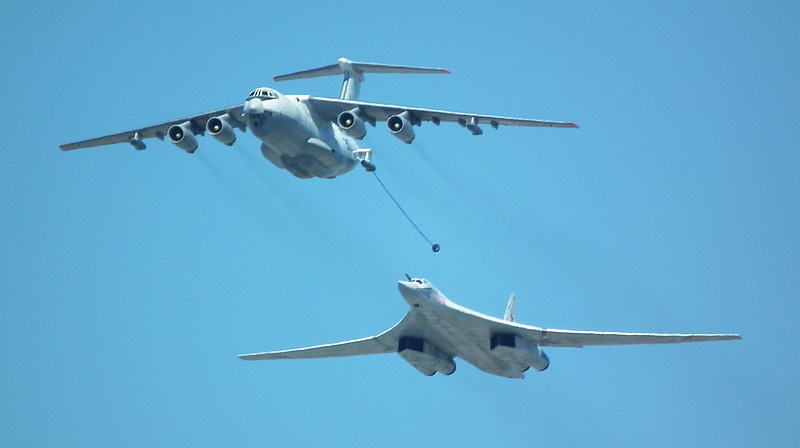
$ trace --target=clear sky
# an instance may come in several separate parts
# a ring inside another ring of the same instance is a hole
[[[446,2],[368,2],[12,2],[0,9],[1,104],[0,163],[0,445],[33,447],[208,446],[795,446],[800,438],[800,364],[796,342],[800,292],[800,4],[789,2]],[[334,180],[300,180],[264,161],[252,134],[243,134],[231,149],[207,137],[192,156],[166,142],[152,141],[144,152],[125,145],[61,153],[57,145],[240,103],[253,88],[270,85],[285,93],[338,96],[340,78],[273,83],[272,76],[332,63],[339,59],[448,68],[449,76],[371,75],[361,88],[363,100],[472,112],[577,122],[581,129],[487,128],[479,138],[456,125],[422,125],[412,146],[403,144],[380,127],[370,129],[363,146],[375,148],[375,162],[385,183],[442,252],[434,255],[367,173],[360,169]],[[518,321],[542,327],[610,331],[742,333],[742,341],[664,346],[550,349],[551,368],[520,381],[490,376],[461,361],[455,375],[425,377],[395,355],[308,361],[241,362],[236,354],[327,343],[376,334],[397,322],[408,309],[395,287],[405,272],[429,279],[454,302],[499,317],[511,292],[518,294]]]

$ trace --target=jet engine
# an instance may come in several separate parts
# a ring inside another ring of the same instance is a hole
[[[538,344],[530,342],[514,334],[502,333],[494,333],[490,339],[490,350],[494,353],[500,356],[515,369],[521,372],[526,370],[531,367],[539,371],[543,371],[548,368],[550,362],[548,357],[540,348]]]
[[[426,340],[410,336],[406,336],[399,339],[398,344],[398,354],[415,368],[427,376],[433,376],[437,371],[445,375],[451,375],[456,369],[456,365],[453,358],[437,347]]]
[[[391,134],[409,145],[415,137],[415,133],[413,129],[413,118],[408,111],[405,111],[400,114],[390,116],[386,121],[387,127]]]
[[[210,118],[206,124],[206,129],[210,135],[227,146],[232,146],[236,139],[236,136],[233,128],[230,123],[228,114],[227,113],[220,116]]]
[[[169,128],[167,133],[171,142],[188,153],[192,153],[197,149],[198,145],[194,134],[191,130],[193,126],[191,122],[187,121],[179,125],[174,125]]]
[[[365,121],[363,119],[360,115],[360,109],[357,107],[348,111],[344,111],[339,114],[337,119],[337,123],[341,129],[342,129],[355,139],[363,139],[366,133]]]

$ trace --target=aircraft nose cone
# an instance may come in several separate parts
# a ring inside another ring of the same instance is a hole
[[[253,98],[246,101],[243,108],[243,112],[246,114],[259,114],[264,112],[264,107],[261,99]]]
[[[415,287],[415,283],[407,281],[398,281],[398,289],[401,295],[406,302],[413,306],[418,303],[418,298],[415,292],[417,288]]]
[[[408,281],[398,281],[398,289],[402,292],[409,292],[415,289],[414,287],[415,283]]]

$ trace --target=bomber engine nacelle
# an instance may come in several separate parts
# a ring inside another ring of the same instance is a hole
[[[193,127],[191,122],[187,121],[178,125],[172,125],[168,130],[167,134],[171,142],[188,153],[192,153],[197,149],[198,144],[194,134],[191,129]]]
[[[390,116],[386,121],[387,127],[390,133],[405,143],[410,144],[415,137],[415,133],[413,129],[414,121],[413,116],[407,111],[405,111],[400,114]]]
[[[233,127],[230,123],[229,115],[227,113],[220,116],[210,118],[206,124],[206,129],[210,135],[227,146],[232,146],[236,139],[236,136]]]
[[[410,336],[406,336],[399,339],[398,344],[398,354],[405,360],[422,373],[428,376],[434,375],[437,371],[445,375],[451,375],[456,369],[456,365],[453,358],[437,347],[426,340]]]
[[[360,109],[357,107],[348,111],[344,111],[339,114],[337,118],[337,123],[340,128],[355,139],[363,139],[366,133],[365,121],[360,114]]]
[[[494,333],[490,339],[490,350],[504,359],[515,369],[522,372],[532,367],[538,371],[543,371],[549,367],[550,362],[548,357],[540,348],[538,344],[530,342],[514,334],[502,333]]]

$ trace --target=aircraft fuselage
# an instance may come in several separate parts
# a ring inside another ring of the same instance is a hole
[[[166,139],[187,153],[194,153],[199,147],[197,136],[209,135],[225,145],[232,146],[236,140],[236,130],[243,131],[249,128],[260,141],[262,155],[273,164],[299,178],[333,178],[351,171],[360,163],[367,171],[375,171],[375,165],[370,161],[372,150],[359,148],[357,144],[367,134],[365,123],[375,127],[377,122],[385,122],[388,133],[409,145],[415,138],[414,128],[424,122],[431,122],[436,125],[445,122],[458,123],[476,136],[483,133],[479,125],[486,124],[496,129],[500,126],[522,126],[576,128],[575,123],[459,112],[358,101],[358,95],[365,73],[426,74],[449,73],[446,69],[357,62],[341,58],[335,64],[274,77],[275,82],[335,75],[344,75],[342,90],[339,99],[304,95],[284,95],[272,89],[263,87],[253,90],[242,104],[210,111],[153,125],[60,145],[63,151],[129,142],[137,150],[147,149],[146,140],[156,138],[162,141]]]
[[[547,369],[550,363],[549,357],[542,351],[541,347],[573,347],[619,345],[660,344],[731,340],[741,339],[739,334],[684,334],[607,332],[548,329],[517,323],[515,319],[515,294],[510,297],[503,320],[482,314],[451,302],[427,280],[409,277],[407,281],[398,281],[398,289],[411,310],[393,327],[375,336],[336,343],[302,348],[238,355],[244,360],[304,359],[325,358],[390,353],[394,352],[423,374],[431,376],[438,372],[450,376],[456,369],[455,358],[460,358],[487,373],[508,378],[523,378],[529,368],[539,371]]]
[[[509,378],[524,378],[524,372],[531,365],[515,363],[514,354],[509,357],[507,352],[492,349],[490,341],[492,336],[491,328],[484,323],[496,321],[504,325],[508,323],[463,307],[451,301],[433,286],[422,287],[412,281],[400,281],[397,286],[401,294],[410,306],[410,321],[402,333],[428,341],[436,346],[452,358],[460,358],[487,373]]]
[[[346,134],[333,122],[321,118],[305,100],[305,96],[283,95],[271,90],[272,98],[250,97],[246,100],[243,110],[246,125],[262,143],[261,150],[265,158],[278,167],[286,170],[300,178],[333,178],[350,171],[359,163],[355,152],[358,148],[355,139]]]

